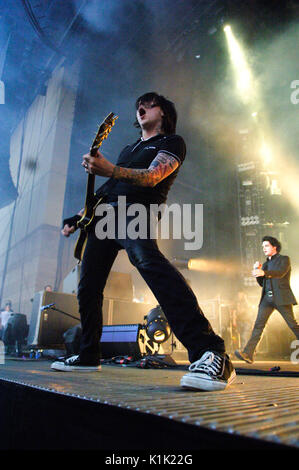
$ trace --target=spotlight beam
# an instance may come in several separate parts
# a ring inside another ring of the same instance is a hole
[[[271,168],[276,170],[279,174],[279,178],[281,186],[286,197],[295,209],[299,211],[298,186],[298,164],[295,158],[288,154],[280,146],[275,137],[266,117],[267,115],[266,108],[261,97],[257,80],[250,68],[245,51],[235,36],[230,25],[225,25],[224,30],[227,42],[231,63],[236,81],[237,91],[244,104],[255,107],[252,109],[263,110],[263,118],[261,119],[258,111],[250,112],[253,118],[256,126],[256,134],[259,141],[259,146],[256,150],[260,157],[264,167],[268,168],[271,164]]]
[[[231,26],[227,25],[224,28],[225,35],[227,40],[230,57],[234,72],[237,86],[237,90],[242,100],[247,103],[250,99],[253,91],[253,80],[251,72],[246,59],[245,53],[242,49],[239,43],[236,39],[232,31]]]

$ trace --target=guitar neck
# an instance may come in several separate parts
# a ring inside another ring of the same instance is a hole
[[[86,194],[85,205],[88,205],[89,202],[93,200],[94,196],[95,186],[95,175],[93,174],[89,174],[88,177],[86,190]]]
[[[97,152],[102,144],[103,140],[106,139],[111,129],[114,124],[114,121],[118,118],[111,112],[106,118],[100,127],[98,132],[93,142],[89,152],[92,157],[97,157]],[[95,174],[88,174],[85,203],[85,207],[89,206],[94,203],[95,181]],[[108,122],[110,127],[103,128],[104,122],[108,127]]]
[[[95,215],[95,209],[100,200],[95,195],[95,174],[88,174],[86,192],[84,213],[81,219],[77,223],[78,228],[80,228],[80,235],[75,246],[74,255],[80,262],[82,259],[86,244],[87,238],[87,233],[90,228]],[[105,119],[99,127],[95,138],[89,152],[92,157],[97,157],[97,151],[104,139],[106,139],[115,121],[118,117],[111,112]]]
[[[85,201],[86,205],[91,201],[92,201],[94,197],[95,185],[95,175],[93,174],[88,174],[87,184],[86,189],[86,197]],[[97,153],[97,148],[92,146],[89,153],[90,153],[91,156],[96,157]]]

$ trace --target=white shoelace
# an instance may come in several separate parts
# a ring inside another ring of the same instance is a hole
[[[219,375],[222,371],[223,366],[224,362],[222,358],[222,357],[219,356],[213,353],[214,352],[206,351],[200,359],[196,361],[189,366],[189,370],[193,372],[202,372],[211,374],[215,376]]]
[[[70,365],[75,361],[78,359],[79,355],[74,355],[72,356],[67,359],[66,360],[65,362]]]

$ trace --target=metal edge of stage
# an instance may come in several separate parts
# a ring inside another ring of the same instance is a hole
[[[285,450],[296,450],[289,446],[252,437],[243,436],[178,421],[151,413],[129,409],[121,404],[115,404],[107,403],[102,400],[72,393],[65,393],[57,390],[0,377],[0,449],[5,450],[98,450],[105,451],[117,449],[121,451],[131,450],[150,451],[175,451],[232,450],[256,450],[260,451]]]

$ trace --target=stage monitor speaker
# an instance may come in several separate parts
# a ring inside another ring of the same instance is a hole
[[[139,324],[127,324],[123,325],[115,325],[103,326],[102,334],[100,342],[102,358],[107,359],[123,356],[131,356],[136,360],[146,355],[153,355],[159,351],[159,345],[150,340],[146,333],[145,328]],[[79,354],[80,342],[82,331],[79,325],[71,328],[64,333],[64,338],[67,354]]]
[[[129,324],[125,325],[118,325],[104,326],[102,331],[101,344],[102,355],[103,359],[119,356],[131,356],[136,359],[140,358],[144,355],[151,355],[157,353],[159,349],[159,345],[151,341],[148,337],[144,328],[139,324]]]
[[[103,359],[105,359],[120,356],[132,356],[137,359],[137,358],[141,357],[139,346],[138,337],[139,337],[140,325],[113,325],[109,326],[104,326],[102,331],[101,344],[102,355]]]
[[[55,292],[42,291],[35,294],[32,307],[32,312],[27,343],[30,346],[37,346],[46,349],[59,349],[64,347],[63,333],[70,328],[80,323],[80,317],[78,311],[78,303],[75,295]],[[41,307],[54,303],[52,308],[44,310]],[[65,312],[65,314],[60,312]]]

